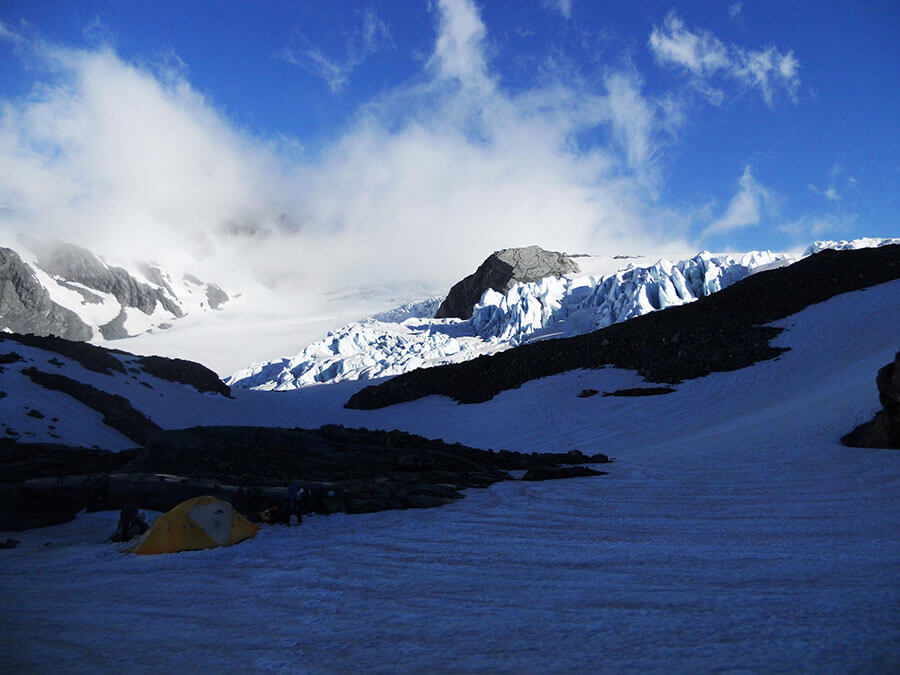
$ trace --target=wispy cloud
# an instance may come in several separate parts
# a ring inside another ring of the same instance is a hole
[[[702,233],[703,237],[720,234],[759,224],[765,211],[771,207],[771,198],[769,190],[754,178],[751,168],[748,164],[738,182],[738,191],[731,199],[723,215],[705,228]]]
[[[572,0],[542,0],[543,6],[558,12],[567,20],[571,18],[572,8],[573,3]]]
[[[799,63],[791,50],[783,52],[773,46],[755,50],[725,44],[709,31],[688,29],[673,10],[666,17],[662,26],[654,27],[649,38],[649,46],[659,64],[675,66],[686,71],[695,87],[716,105],[722,102],[723,92],[714,82],[724,80],[734,81],[746,88],[757,89],[769,107],[773,107],[777,91],[784,91],[792,101],[797,102],[797,93],[800,84]]]
[[[777,230],[791,237],[796,243],[805,245],[811,240],[851,230],[859,218],[856,213],[844,213],[838,214],[832,213],[830,214],[820,214],[807,216],[778,225]]]
[[[729,6],[728,11],[729,17],[731,20],[735,20],[739,18],[741,14],[743,3],[741,2],[735,2]]]
[[[308,37],[300,34],[295,35],[295,42],[300,44],[286,47],[277,55],[283,60],[290,64],[299,66],[313,75],[322,78],[334,93],[338,93],[346,87],[354,70],[372,56],[382,50],[393,48],[393,42],[390,30],[371,7],[359,13],[360,22],[358,26],[348,37],[342,54],[335,56],[327,55],[323,49],[314,46]]]
[[[831,202],[839,202],[842,198],[842,193],[858,189],[858,180],[852,176],[848,176],[844,177],[845,173],[844,167],[839,163],[835,161],[829,173],[829,179],[826,187],[821,189],[816,185],[812,183],[808,184],[809,190],[815,194],[823,197]],[[839,191],[839,185],[842,187]]]
[[[115,43],[116,37],[115,33],[95,15],[93,19],[83,28],[82,33],[85,39],[91,43],[105,45],[111,45]]]
[[[25,40],[21,34],[12,29],[0,20],[0,41],[7,42],[17,45],[22,44]]]

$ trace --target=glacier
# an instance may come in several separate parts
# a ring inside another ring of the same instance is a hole
[[[515,284],[505,295],[488,289],[475,307],[471,319],[432,319],[436,298],[404,306],[334,330],[293,356],[267,361],[236,372],[226,380],[230,387],[283,391],[314,384],[392,376],[415,369],[454,363],[492,353],[535,339],[582,334],[659,309],[684,304],[716,292],[760,269],[785,260],[786,256],[766,251],[740,255],[715,255],[704,251],[692,258],[674,263],[662,259],[650,267],[628,266],[611,275],[547,277],[539,281]]]
[[[583,334],[654,311],[688,303],[717,292],[754,273],[789,264],[826,249],[846,250],[900,243],[900,239],[865,238],[848,241],[815,241],[798,256],[761,250],[742,254],[714,254],[704,250],[691,258],[675,262],[662,259],[647,267],[630,264],[612,274],[594,275],[574,274],[514,285],[505,295],[488,288],[468,320],[432,318],[441,298],[433,297],[378,314],[333,331],[294,355],[251,365],[224,379],[232,388],[286,391],[310,385],[393,376],[416,369],[461,362],[535,340]]]

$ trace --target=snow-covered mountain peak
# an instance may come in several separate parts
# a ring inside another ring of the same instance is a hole
[[[33,240],[4,249],[0,269],[0,284],[5,289],[0,307],[0,327],[23,333],[52,334],[72,339],[97,341],[114,340],[156,330],[166,330],[177,320],[190,314],[218,309],[229,300],[229,295],[217,285],[205,282],[190,274],[167,269],[154,263],[115,264],[82,247],[57,241],[49,242]]]

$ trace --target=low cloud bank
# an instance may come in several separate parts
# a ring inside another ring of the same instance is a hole
[[[303,150],[302,139],[259,139],[236,126],[176,68],[143,66],[125,61],[110,49],[75,49],[27,40],[10,27],[0,25],[0,38],[41,65],[41,80],[25,98],[3,102],[0,114],[0,226],[7,241],[20,232],[72,241],[112,256],[176,261],[212,269],[221,278],[253,278],[273,287],[308,288],[312,285],[458,278],[496,248],[534,244],[569,252],[628,253],[668,248],[686,250],[686,222],[655,207],[660,154],[682,117],[670,104],[647,96],[634,70],[609,70],[599,87],[589,87],[574,73],[558,72],[555,78],[514,94],[503,90],[487,56],[490,37],[475,6],[467,0],[442,0],[435,5],[435,45],[418,78],[367,103],[335,142],[312,155]]]

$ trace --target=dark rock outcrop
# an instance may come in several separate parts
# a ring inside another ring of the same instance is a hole
[[[231,502],[243,512],[256,511],[286,502],[286,486],[293,482],[305,488],[308,498],[304,511],[357,513],[390,509],[427,508],[449,503],[461,497],[461,490],[511,479],[510,470],[525,470],[532,480],[603,474],[574,464],[609,462],[605,454],[588,456],[577,450],[564,453],[529,454],[504,450],[492,452],[425,438],[398,431],[371,431],[331,425],[314,430],[247,427],[200,427],[182,430],[151,432],[143,448],[114,453],[43,444],[18,444],[11,440],[0,441],[0,529],[21,529],[70,520],[79,509],[117,509],[127,505],[163,511],[188,498],[210,493]]]
[[[56,353],[77,362],[86,369],[109,375],[114,371],[125,374],[126,370],[124,364],[113,354],[124,354],[126,353],[107,349],[82,342],[69,340],[54,336],[39,336],[28,334],[24,335],[15,333],[0,333],[0,341],[8,341]]]
[[[182,278],[187,282],[205,289],[205,293],[209,307],[215,310],[220,309],[223,304],[229,300],[229,296],[217,285],[209,283],[205,283],[193,275],[187,274]]]
[[[198,363],[186,360],[155,356],[136,357],[124,351],[114,350],[52,336],[21,335],[14,333],[0,333],[0,344],[5,340],[56,353],[77,362],[86,369],[110,375],[114,372],[126,374],[126,367],[119,357],[131,357],[135,365],[148,374],[169,381],[192,386],[201,392],[211,392],[230,397],[230,388],[221,381],[215,372]]]
[[[769,341],[783,330],[765,325],[835,296],[900,278],[900,244],[881,247],[846,251],[826,250],[786,267],[758,273],[693,303],[647,314],[585,335],[534,342],[490,356],[484,356],[471,361],[408,372],[377,385],[364,388],[352,396],[345,407],[359,409],[375,409],[432,395],[446,395],[462,403],[485,402],[501,391],[519,387],[527,381],[572,370],[610,365],[636,371],[649,381],[673,384],[717,372],[735,370],[781,355],[787,348],[769,346]]]
[[[127,319],[127,314],[123,309],[114,318],[99,327],[100,332],[104,339],[109,340],[123,339],[129,337],[129,334],[124,326]]]
[[[879,370],[876,377],[876,383],[882,408],[870,422],[865,423],[846,435],[841,439],[844,444],[853,447],[900,449],[900,351],[898,351],[893,362],[886,365]]]
[[[52,301],[48,292],[41,286],[33,270],[20,257],[15,251],[7,248],[0,248],[0,328],[22,333],[33,333],[39,335],[59,335],[72,340],[89,340],[92,336],[92,330],[73,312]]]
[[[559,276],[580,271],[577,265],[567,254],[543,250],[537,246],[505,249],[494,252],[481,264],[475,272],[453,286],[447,297],[441,304],[435,316],[437,318],[454,318],[467,319],[472,316],[474,305],[478,303],[485,291],[489,288],[501,293],[508,291],[515,283],[536,281],[549,276]]]
[[[215,310],[220,309],[223,304],[229,300],[229,296],[218,286],[214,284],[206,284],[206,293],[207,301],[210,307]]]
[[[226,397],[231,397],[230,388],[223,382],[215,372],[198,363],[181,359],[153,356],[146,356],[135,359],[135,363],[145,372],[158,378],[191,386],[202,392],[210,392],[220,394]]]

